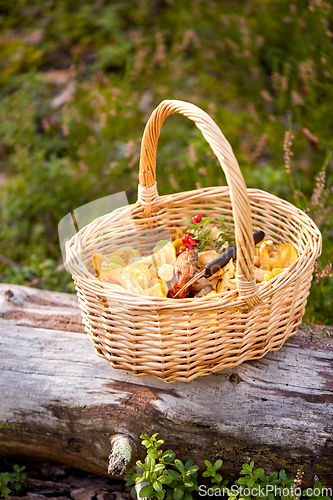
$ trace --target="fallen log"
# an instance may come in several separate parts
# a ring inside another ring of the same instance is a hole
[[[239,475],[240,464],[251,459],[267,470],[296,470],[298,465],[304,464],[306,477],[311,484],[315,473],[325,485],[332,481],[333,445],[333,327],[302,325],[297,334],[288,340],[279,352],[270,352],[263,359],[246,362],[235,368],[186,382],[165,383],[149,377],[137,378],[122,370],[113,370],[106,360],[97,357],[82,325],[76,296],[5,284],[0,284],[0,370],[1,376],[0,399],[0,455],[59,462],[106,476],[111,448],[110,439],[119,434],[129,437],[135,446],[129,466],[144,455],[139,434],[159,432],[167,448],[173,448],[181,459],[193,458],[201,466],[205,460],[223,459],[223,475],[231,480]]]

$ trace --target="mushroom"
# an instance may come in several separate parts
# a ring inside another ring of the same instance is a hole
[[[271,246],[273,245],[273,241],[269,240],[265,240],[261,243],[259,252],[260,254],[260,265],[261,269],[265,269],[269,271],[270,271],[271,267],[270,266],[270,260],[268,251]]]
[[[199,253],[198,256],[198,266],[200,270],[210,263],[212,261],[217,258],[220,254],[214,250],[207,250],[209,251],[204,251]]]
[[[197,271],[198,255],[198,251],[192,248],[185,251],[180,254],[177,259],[174,268],[174,277],[171,283],[171,289],[168,296],[172,297],[194,276]],[[176,298],[181,298],[188,297],[190,293],[189,288],[185,288]]]
[[[204,296],[213,291],[213,287],[210,285],[206,285],[208,286],[203,287],[200,291],[195,294],[195,297],[200,297]]]
[[[230,260],[226,267],[225,266],[225,271],[222,278],[220,278],[216,286],[216,289],[217,293],[228,292],[226,291],[235,290],[237,287],[235,275],[235,266],[233,262],[233,259],[230,259]]]

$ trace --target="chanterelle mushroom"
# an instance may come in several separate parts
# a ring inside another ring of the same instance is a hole
[[[259,252],[260,254],[260,258],[261,260],[260,265],[261,269],[265,269],[269,271],[271,268],[270,266],[269,249],[273,244],[273,241],[269,240],[265,240],[261,243]]]
[[[224,273],[222,278],[217,282],[216,289],[217,293],[221,293],[236,289],[237,287],[235,275],[235,266],[233,262],[232,258],[224,269]]]

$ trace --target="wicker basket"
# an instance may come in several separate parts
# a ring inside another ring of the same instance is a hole
[[[141,149],[138,200],[136,204],[123,207],[95,220],[83,228],[66,244],[67,268],[73,275],[86,331],[93,343],[98,355],[107,359],[113,368],[126,370],[136,376],[153,376],[168,382],[179,380],[189,381],[199,376],[235,366],[247,360],[262,358],[268,351],[280,349],[286,339],[295,334],[303,316],[311,282],[315,260],[321,252],[321,234],[312,220],[304,213],[293,205],[266,192],[247,188],[230,145],[210,116],[194,105],[180,101],[163,101],[153,112],[144,131]],[[222,216],[235,236],[238,252],[236,272],[237,290],[209,297],[179,299],[147,297],[129,292],[119,291],[95,278],[92,263],[92,252],[97,251],[106,255],[124,246],[133,244],[139,237],[142,248],[148,252],[153,232],[163,230],[173,235],[176,227],[184,227],[183,216],[191,217],[197,213],[215,218]],[[210,187],[164,196],[158,196],[155,179],[156,148],[163,120],[173,113],[179,113],[194,121],[211,147],[219,161],[227,179],[228,187]],[[254,277],[254,255],[253,232],[262,229],[267,237],[277,243],[292,242],[300,256],[286,271],[269,281],[257,286]]]

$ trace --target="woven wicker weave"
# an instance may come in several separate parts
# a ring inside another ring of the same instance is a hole
[[[72,273],[86,330],[99,356],[106,358],[114,368],[126,370],[136,376],[153,376],[168,382],[177,380],[190,381],[196,377],[236,366],[243,361],[260,358],[271,350],[278,350],[289,337],[295,334],[303,316],[311,282],[315,260],[321,252],[321,235],[317,227],[307,215],[291,204],[268,193],[254,189],[247,189],[236,159],[230,145],[212,119],[196,106],[182,101],[163,101],[152,114],[145,129],[141,149],[138,202],[134,205],[123,207],[95,220],[77,233],[66,245],[68,270]],[[141,250],[150,252],[152,235],[161,229],[173,236],[176,227],[184,227],[183,216],[191,217],[197,213],[214,218],[223,216],[230,230],[234,232],[238,250],[236,274],[237,290],[209,297],[178,299],[148,297],[115,289],[95,278],[92,263],[92,252],[96,251],[107,255],[119,248],[140,242]],[[194,121],[218,158],[227,180],[228,187],[211,187],[164,196],[158,196],[155,179],[156,147],[164,118],[174,113],[179,113]],[[297,250],[299,257],[288,269],[271,280],[257,286],[254,277],[254,255],[253,232],[262,229],[274,243],[291,242]]]

